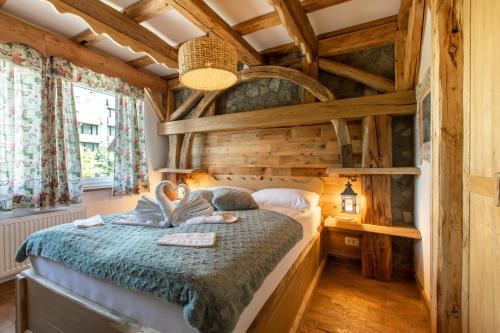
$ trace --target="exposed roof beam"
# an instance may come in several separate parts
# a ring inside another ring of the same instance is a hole
[[[205,32],[211,32],[235,46],[241,61],[249,65],[257,65],[263,62],[262,56],[239,34],[235,31],[213,10],[202,0],[167,0],[170,5],[178,11],[185,17],[198,27],[202,27]]]
[[[0,0],[0,7],[2,7],[6,1],[7,0]]]
[[[395,77],[396,91],[404,90],[405,85],[404,80],[404,63],[405,47],[406,39],[408,31],[408,25],[409,15],[412,3],[412,0],[401,0],[401,3],[399,13],[397,17],[397,29],[395,37]]]
[[[126,63],[135,68],[142,68],[149,65],[153,64],[155,62],[148,56],[144,56]]]
[[[317,56],[317,39],[314,31],[299,0],[268,0],[270,4],[274,7],[280,18],[280,20],[285,27],[288,33],[305,56],[308,63],[313,62]]]
[[[253,128],[266,128],[321,124],[329,123],[333,119],[358,119],[370,115],[380,115],[387,114],[398,115],[415,114],[416,108],[415,91],[405,91],[396,93],[375,95],[362,97],[288,106],[245,112],[192,119],[158,123],[157,128],[158,135],[164,135],[227,130],[235,130]]]
[[[164,0],[142,0],[126,8],[124,12],[127,16],[138,23],[146,21],[156,16],[160,15],[171,8]]]
[[[404,90],[413,88],[416,84],[418,67],[420,60],[421,42],[423,33],[425,6],[425,0],[413,0],[411,8],[409,12],[407,34],[405,40],[405,46],[403,66],[403,82],[402,89]]]
[[[0,40],[10,42],[22,43],[31,46],[46,55],[64,57],[79,66],[86,67],[103,74],[114,77],[119,77],[128,82],[141,87],[148,87],[158,91],[166,92],[167,86],[167,82],[159,78],[144,72],[140,71],[113,57],[96,52],[55,34],[43,30],[4,13],[0,12]]]
[[[394,81],[384,77],[370,73],[366,71],[335,61],[319,58],[319,67],[323,70],[336,75],[357,81],[377,90],[383,92],[395,92],[395,85]]]
[[[380,26],[386,24],[395,23],[397,19],[397,15],[388,17],[372,21],[354,26],[346,28],[325,33],[317,36],[318,41],[324,40],[329,38],[338,36],[342,35],[346,35],[350,33],[360,31],[364,31],[367,29]],[[299,50],[293,43],[289,43],[262,50],[261,53],[264,56],[274,56],[292,52]],[[394,41],[390,42],[393,43]]]
[[[90,46],[95,44],[103,40],[104,39],[104,35],[98,35],[91,31],[91,30],[88,29],[84,31],[71,38],[72,41],[82,45],[85,46]]]
[[[237,24],[232,28],[242,35],[246,35],[257,31],[275,26],[281,23],[279,16],[276,12],[272,12],[248,20]],[[300,3],[306,13],[308,13],[339,4],[351,0],[305,0]]]
[[[353,52],[386,44],[394,43],[395,39],[396,23],[387,23],[382,25],[347,33],[325,39],[319,40],[318,45],[318,50],[319,56],[331,56]]]
[[[52,3],[59,12],[75,14],[85,20],[89,25],[92,31],[98,34],[106,33],[115,41],[120,44],[129,47],[135,51],[147,53],[159,63],[163,63],[169,67],[177,67],[177,50],[167,44],[160,38],[125,15],[98,0],[89,0],[85,1],[75,0],[46,0]]]

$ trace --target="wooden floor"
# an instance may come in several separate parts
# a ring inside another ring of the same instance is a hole
[[[15,311],[15,290],[14,283],[12,280],[11,282],[0,284],[0,333],[14,333]]]
[[[426,316],[425,308],[415,284],[406,282],[395,282],[387,283],[361,278],[358,267],[337,264],[332,262],[328,262],[305,318],[301,333],[322,333],[326,332],[345,333],[382,333],[403,332],[414,333],[429,332],[429,323]],[[0,333],[14,333],[15,307],[14,283],[0,284]]]
[[[424,303],[415,284],[408,282],[393,282],[387,283],[363,278],[358,267],[328,262],[319,283],[305,317],[301,333],[322,333],[326,332],[343,333],[411,333],[425,333],[430,332],[430,325],[426,313]]]

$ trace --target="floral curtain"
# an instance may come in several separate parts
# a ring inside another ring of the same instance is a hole
[[[131,95],[117,94],[116,99],[116,126],[114,150],[115,151],[114,174],[113,195],[120,195],[138,193],[144,190],[149,190],[148,173],[145,142],[144,127],[144,100]]]
[[[67,61],[60,58],[49,57],[46,61],[46,77],[45,88],[46,104],[42,111],[42,124],[41,131],[43,144],[42,149],[43,162],[42,175],[42,202],[44,206],[53,205],[57,203],[78,203],[82,201],[81,168],[78,125],[73,90],[73,84],[72,79],[62,75],[58,65]]]
[[[37,207],[57,204],[78,203],[82,201],[81,168],[78,127],[73,91],[73,82],[79,82],[91,88],[115,92],[117,104],[116,112],[115,157],[113,195],[119,195],[136,193],[149,188],[144,133],[144,103],[143,90],[120,79],[109,77],[75,65],[64,59],[56,57],[45,57],[37,51],[25,45],[13,43],[0,43],[0,210],[6,210],[18,207]]]
[[[40,53],[24,45],[8,43],[0,45],[0,207],[0,211],[20,207],[34,207],[81,202],[80,167],[78,135],[74,102],[71,82],[58,75],[53,75],[52,59],[43,57]]]

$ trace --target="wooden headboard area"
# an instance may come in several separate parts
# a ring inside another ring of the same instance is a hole
[[[343,189],[345,179],[326,175],[326,168],[332,166],[341,167],[340,147],[332,123],[321,125],[301,126],[224,132],[200,133],[195,135],[191,152],[191,168],[204,170],[207,174],[193,174],[187,183],[194,188],[223,185],[239,186],[256,190],[263,188],[275,188],[279,187],[304,189],[318,193],[322,196],[321,204],[324,215],[336,214],[340,199],[339,195]],[[359,120],[348,123],[351,136],[355,163],[359,165],[361,158],[361,124]],[[355,190],[359,191],[359,182],[355,185]]]
[[[190,186],[195,188],[219,185],[229,185],[249,188],[254,190],[269,187],[282,187],[306,189],[320,194],[323,215],[339,215],[340,198],[346,179],[327,174],[326,169],[332,167],[357,167],[361,166],[362,144],[362,118],[373,115],[406,115],[415,113],[415,91],[405,91],[378,95],[375,91],[356,91],[350,95],[355,97],[337,99],[330,88],[298,70],[275,66],[256,66],[239,72],[237,85],[225,91],[203,93],[190,91],[174,86],[169,94],[175,103],[170,103],[169,120],[158,124],[158,134],[169,136],[169,161],[168,170],[172,173],[184,173],[183,177]],[[353,183],[354,191],[361,193],[360,181]],[[202,171],[189,174],[189,170]]]

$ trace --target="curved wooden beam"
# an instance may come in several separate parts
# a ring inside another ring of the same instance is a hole
[[[203,116],[216,100],[220,96],[237,85],[263,78],[275,78],[290,81],[302,87],[307,90],[319,100],[323,102],[334,100],[335,96],[330,90],[318,81],[303,73],[297,70],[289,68],[277,66],[255,66],[239,72],[237,81],[234,86],[224,90],[206,93],[198,105],[191,118],[198,118]],[[194,133],[186,133],[182,144],[179,165],[180,168],[188,168],[190,163],[189,158],[194,137]],[[349,136],[349,132],[346,122],[340,122],[338,131]],[[338,136],[340,146],[345,145],[345,140],[340,140],[346,135]],[[349,158],[352,160],[352,156]]]

